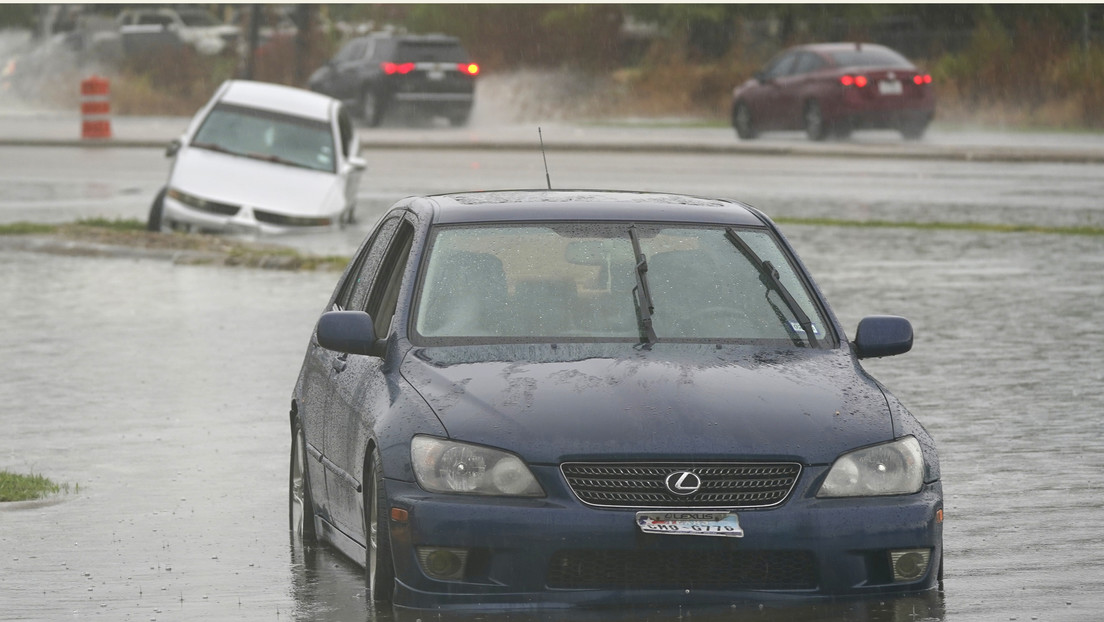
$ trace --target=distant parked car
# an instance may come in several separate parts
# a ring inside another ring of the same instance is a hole
[[[374,33],[350,41],[329,61],[308,79],[309,89],[340,99],[355,110],[368,126],[377,126],[386,115],[400,111],[414,114],[444,116],[455,126],[464,125],[468,120],[473,105],[475,81],[480,69],[455,37],[440,35],[398,35],[387,33]]]
[[[783,51],[770,61],[763,70],[733,91],[731,114],[732,125],[741,139],[751,139],[768,130],[804,130],[810,139],[820,141],[831,135],[845,137],[854,129],[873,128],[896,129],[907,139],[920,139],[934,115],[935,101],[930,74],[924,73],[903,56],[885,46],[863,43],[827,43],[797,46]]]
[[[936,444],[904,406],[862,368],[860,359],[905,353],[913,344],[911,323],[897,316],[866,316],[851,341],[779,229],[761,212],[741,203],[678,195],[599,191],[496,191],[405,198],[379,219],[342,275],[316,323],[290,403],[289,524],[301,542],[325,541],[365,567],[370,599],[418,609],[482,606],[620,607],[734,603],[900,594],[935,589],[942,578],[943,500]]]
[[[197,113],[185,134],[169,146],[168,155],[175,157],[167,184],[153,201],[148,221],[148,229],[243,233],[280,233],[295,229],[336,227],[353,221],[357,189],[366,162],[358,156],[359,142],[351,119],[340,102],[324,95],[286,86],[233,79],[222,84],[208,104]]]
[[[175,35],[182,43],[192,46],[201,54],[212,55],[234,50],[241,37],[240,27],[224,23],[208,11],[198,7],[162,8],[147,7],[124,10],[117,18],[118,27],[125,46],[129,43],[138,43],[128,47],[141,49],[140,40],[156,41],[158,37]]]

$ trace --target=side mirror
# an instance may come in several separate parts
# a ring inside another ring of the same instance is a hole
[[[174,157],[179,151],[182,145],[182,140],[178,138],[172,140],[168,145],[166,149],[165,156],[168,157]]]
[[[348,158],[348,163],[353,169],[361,171],[365,170],[367,166],[366,160],[358,156],[353,156]]]
[[[319,344],[326,349],[344,353],[382,357],[386,350],[386,343],[376,338],[373,321],[368,313],[361,311],[333,311],[325,313],[320,317],[317,328],[317,336]]]
[[[856,353],[859,359],[890,356],[904,353],[909,351],[913,344],[913,332],[911,324],[906,318],[895,316],[869,316],[864,318],[859,322],[855,338]]]

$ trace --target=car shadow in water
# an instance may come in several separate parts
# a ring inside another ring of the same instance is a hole
[[[292,593],[295,603],[293,619],[321,622],[690,622],[937,622],[945,620],[944,592],[940,589],[917,594],[870,599],[794,604],[745,602],[725,607],[689,607],[667,608],[641,607],[516,611],[500,612],[485,610],[452,612],[379,607],[366,598],[363,569],[329,548],[318,545],[305,547],[293,537],[290,544]]]

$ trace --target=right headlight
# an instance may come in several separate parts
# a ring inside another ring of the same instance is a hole
[[[511,453],[478,445],[427,436],[414,436],[411,445],[411,454],[413,470],[419,485],[424,489],[431,492],[507,496],[538,497],[544,496],[544,491],[523,461]]]
[[[923,485],[923,457],[919,442],[915,437],[910,436],[895,441],[854,451],[841,456],[836,460],[817,494],[818,498],[897,495],[917,493]]]

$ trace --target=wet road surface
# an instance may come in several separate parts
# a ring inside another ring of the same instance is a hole
[[[393,612],[373,612],[365,601],[361,570],[328,549],[297,550],[287,535],[288,399],[311,330],[337,275],[183,266],[157,260],[75,258],[1,249],[0,402],[6,405],[0,442],[0,468],[41,473],[73,489],[49,502],[0,506],[0,620],[104,619],[109,620],[391,620]],[[750,603],[723,610],[541,615],[530,619],[597,620],[818,620],[1081,621],[1104,616],[1104,422],[1104,278],[1104,238],[1088,236],[790,226],[784,228],[850,332],[866,314],[887,313],[910,317],[918,334],[912,353],[866,364],[925,424],[940,445],[946,508],[946,592],[917,598],[778,609]],[[454,619],[422,612],[405,619]]]

